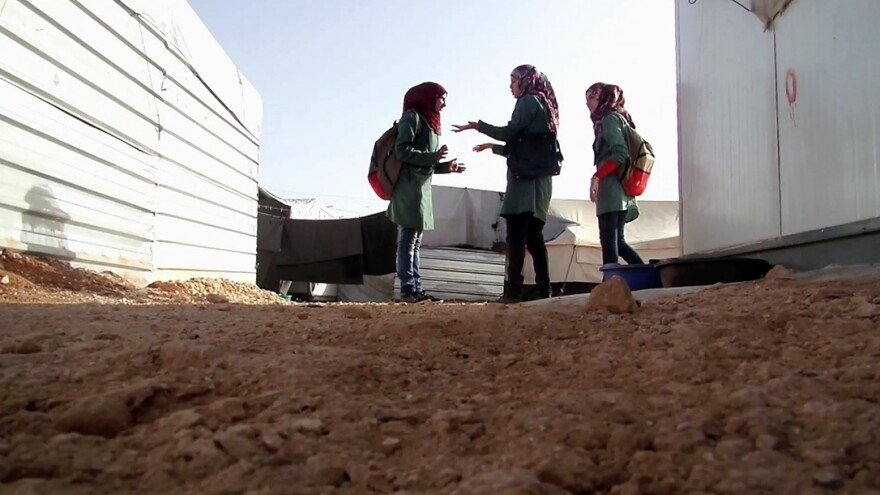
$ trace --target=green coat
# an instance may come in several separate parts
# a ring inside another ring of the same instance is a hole
[[[602,120],[602,131],[596,136],[593,146],[596,168],[609,159],[614,160],[620,168],[627,162],[629,154],[625,139],[622,118],[618,115],[612,112]],[[627,211],[626,222],[630,222],[639,217],[639,211],[636,199],[625,194],[617,171],[600,180],[596,205],[596,215],[620,211]]]
[[[501,211],[501,216],[530,212],[545,223],[552,194],[552,177],[546,177],[534,179],[516,180],[508,173],[506,190]],[[523,132],[530,134],[543,134],[549,132],[548,118],[547,113],[538,97],[533,95],[525,95],[517,100],[510,122],[506,126],[498,127],[480,121],[478,131],[492,138],[506,143],[514,136]],[[506,156],[505,147],[497,145],[492,148],[494,153]]]
[[[432,195],[432,178],[434,173],[447,173],[449,162],[439,163],[436,158],[436,153],[439,147],[439,139],[423,116],[417,115],[415,111],[406,111],[398,123],[398,132],[394,150],[395,154],[403,163],[399,178],[392,195],[387,212],[388,218],[394,223],[405,228],[432,230],[434,226]]]

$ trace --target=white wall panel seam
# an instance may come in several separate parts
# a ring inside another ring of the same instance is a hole
[[[114,169],[144,182],[155,184],[155,181],[150,177],[142,175],[113,163],[76,147],[72,144],[33,128],[16,120],[12,119],[5,115],[0,115],[0,121],[4,122],[46,140],[54,143],[73,152],[80,154],[103,165]],[[58,110],[64,111],[62,108]],[[46,102],[51,105],[51,102]]]
[[[174,46],[165,39],[165,36],[140,13],[136,12],[119,0],[114,0],[116,4],[121,7],[140,23],[157,38],[161,40],[165,46],[167,51],[172,54],[188,67],[196,77],[228,112],[231,117],[256,141],[256,137],[245,125],[234,112],[214,91],[207,82],[202,79],[198,72]]]
[[[61,100],[49,93],[5,70],[0,68],[0,77],[14,84],[24,90],[65,112],[142,152],[147,153],[152,151],[150,146],[112,126],[95,118],[92,113],[81,109],[76,106]],[[158,123],[152,117],[145,115],[105,90],[93,84],[51,57],[31,45],[0,25],[0,34],[4,35],[43,58],[82,83],[136,116],[151,124],[155,129],[158,135]]]
[[[195,94],[184,84],[172,75],[157,61],[146,52],[145,45],[139,48],[124,37],[76,0],[69,0],[74,4],[78,6],[83,12],[114,35],[121,42],[162,73],[164,79],[173,83],[184,92],[240,135],[244,137],[254,146],[258,146],[258,140],[239,123],[235,125]],[[190,117],[188,113],[177,107],[171,102],[164,99],[160,92],[153,91],[155,97],[170,106],[175,108],[183,115],[202,127],[204,125]],[[154,30],[148,28],[141,22],[137,20],[139,29],[147,31],[167,48],[169,45],[162,35]],[[123,9],[127,12],[132,12],[123,5]],[[182,64],[186,64],[185,60],[179,59]],[[223,141],[228,142],[221,137],[216,136]],[[160,84],[160,88],[164,86],[164,82]],[[216,134],[206,128],[206,131]],[[238,151],[238,147],[233,146]]]

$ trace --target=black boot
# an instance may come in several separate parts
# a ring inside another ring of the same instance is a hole
[[[536,285],[536,287],[530,290],[524,290],[520,301],[525,302],[550,298],[551,296],[551,291],[550,287],[545,284],[539,284],[541,285]]]
[[[536,299],[547,299],[551,297],[552,291],[549,284],[542,284],[538,286],[538,291],[536,295]]]
[[[549,278],[549,274],[545,274],[540,275],[536,276],[536,285],[537,291],[535,295],[535,299],[545,299],[550,298],[552,292]]]
[[[519,275],[518,280],[511,281],[505,280],[504,285],[504,290],[503,294],[496,302],[504,304],[515,304],[521,302],[522,298],[522,293],[523,277]]]
[[[545,245],[541,244],[530,251],[533,257],[535,275],[535,280],[537,288],[537,292],[534,299],[545,299],[551,297],[551,284],[549,272],[548,254]]]

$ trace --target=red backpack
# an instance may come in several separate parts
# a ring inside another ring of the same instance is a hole
[[[372,188],[379,198],[386,200],[390,199],[398,180],[403,163],[394,152],[394,148],[397,137],[398,121],[395,121],[392,126],[383,133],[375,142],[372,154],[367,177]],[[416,120],[416,134],[418,134],[420,121],[418,113],[414,112]]]
[[[644,193],[655,161],[655,157],[652,145],[643,138],[634,128],[630,126],[627,120],[621,116],[620,119],[623,123],[624,135],[629,154],[628,162],[625,167],[617,170],[625,193],[630,196],[639,196]]]

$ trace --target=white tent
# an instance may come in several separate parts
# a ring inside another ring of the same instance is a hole
[[[503,196],[500,192],[434,185],[433,190],[435,229],[425,233],[422,246],[427,247],[462,246],[486,250],[495,248],[505,239],[505,222],[499,215]],[[587,200],[573,200],[555,199],[551,201],[548,221],[544,230],[550,262],[551,282],[600,282],[602,277],[599,267],[602,263],[594,204]],[[679,235],[678,201],[641,201],[640,206],[641,217],[627,225],[626,238],[645,260],[678,257],[681,251]],[[524,273],[527,283],[534,283],[534,274],[529,257]]]
[[[487,251],[500,249],[506,234],[506,223],[500,215],[503,196],[501,192],[434,185],[433,190],[435,229],[425,232],[422,245],[423,281],[427,290],[439,293],[452,291],[446,296],[458,299],[492,299],[486,295],[494,288],[500,289],[503,279],[503,267],[485,264],[475,268],[473,255],[490,254],[443,248],[456,247]],[[554,199],[551,203],[548,221],[544,231],[549,256],[551,283],[597,283],[601,281],[601,252],[594,204],[589,201]],[[642,201],[640,205],[641,217],[627,226],[627,239],[645,260],[678,257],[681,251],[678,230],[678,202],[660,201]],[[364,285],[337,285],[336,297],[343,301],[388,301],[395,291],[394,274],[364,278]],[[527,284],[534,284],[534,274],[529,257],[525,265],[524,277]],[[473,285],[474,294],[448,288],[450,282],[457,284]]]
[[[603,265],[594,203],[586,200],[571,200],[553,199],[550,206],[548,225],[545,229],[545,239],[559,219],[566,220],[567,225],[562,226],[562,232],[547,242],[550,266],[550,277],[552,282],[598,282],[603,279],[599,267]],[[645,261],[676,257],[681,254],[678,217],[678,202],[670,201],[639,201],[640,217],[626,226],[626,240],[640,255]],[[534,274],[529,257],[524,272],[527,284],[534,281]]]

